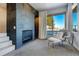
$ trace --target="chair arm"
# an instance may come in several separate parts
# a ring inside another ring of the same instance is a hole
[[[65,39],[69,39],[71,37],[69,36],[64,36]]]

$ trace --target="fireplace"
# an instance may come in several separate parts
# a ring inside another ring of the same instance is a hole
[[[24,44],[31,40],[32,40],[32,30],[23,30],[22,35],[22,43]]]

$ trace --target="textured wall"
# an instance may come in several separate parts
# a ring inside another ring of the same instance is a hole
[[[34,37],[34,14],[32,12],[31,8],[26,4],[16,4],[16,29],[17,27],[16,32],[17,35],[16,36],[17,41],[16,39],[16,47],[18,48],[22,46],[22,31],[25,30],[32,30],[33,32],[33,39]]]
[[[39,14],[39,38],[42,39],[46,39],[47,34],[46,31],[46,26],[47,22],[46,17],[47,19],[46,15],[47,17],[47,11],[40,11]]]
[[[0,33],[3,32],[3,33],[6,32],[6,4],[4,5],[5,4],[1,4],[0,7]],[[2,5],[4,6],[1,6]]]
[[[66,14],[66,23],[65,21],[66,25],[65,23],[66,27],[66,31],[67,29],[70,33],[72,30],[72,4],[70,3],[69,2]]]
[[[77,19],[78,23],[78,32],[79,30],[79,4],[78,2],[77,9],[77,18],[78,20]]]

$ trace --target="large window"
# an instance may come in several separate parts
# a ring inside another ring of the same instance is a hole
[[[65,23],[65,14],[56,14],[58,15],[48,16],[47,19],[47,33],[48,37],[54,35],[56,35],[58,31],[59,32],[62,31],[66,28],[64,27]]]

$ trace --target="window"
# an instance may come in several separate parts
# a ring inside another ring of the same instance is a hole
[[[65,23],[64,25],[65,20],[64,22],[65,18],[65,14],[61,14],[53,16],[54,22],[54,29],[57,31],[64,30],[64,27]]]
[[[75,12],[71,15],[73,15],[72,20],[73,18],[73,31],[77,31],[77,13]]]
[[[63,13],[64,14],[59,14],[51,16],[48,16],[47,19],[47,33],[48,37],[55,35],[59,32],[64,30],[65,29],[64,24],[65,26],[65,14]]]
[[[78,25],[77,20],[77,13],[76,8],[75,8],[72,13],[72,17],[73,23],[73,31],[77,32],[77,23]]]

